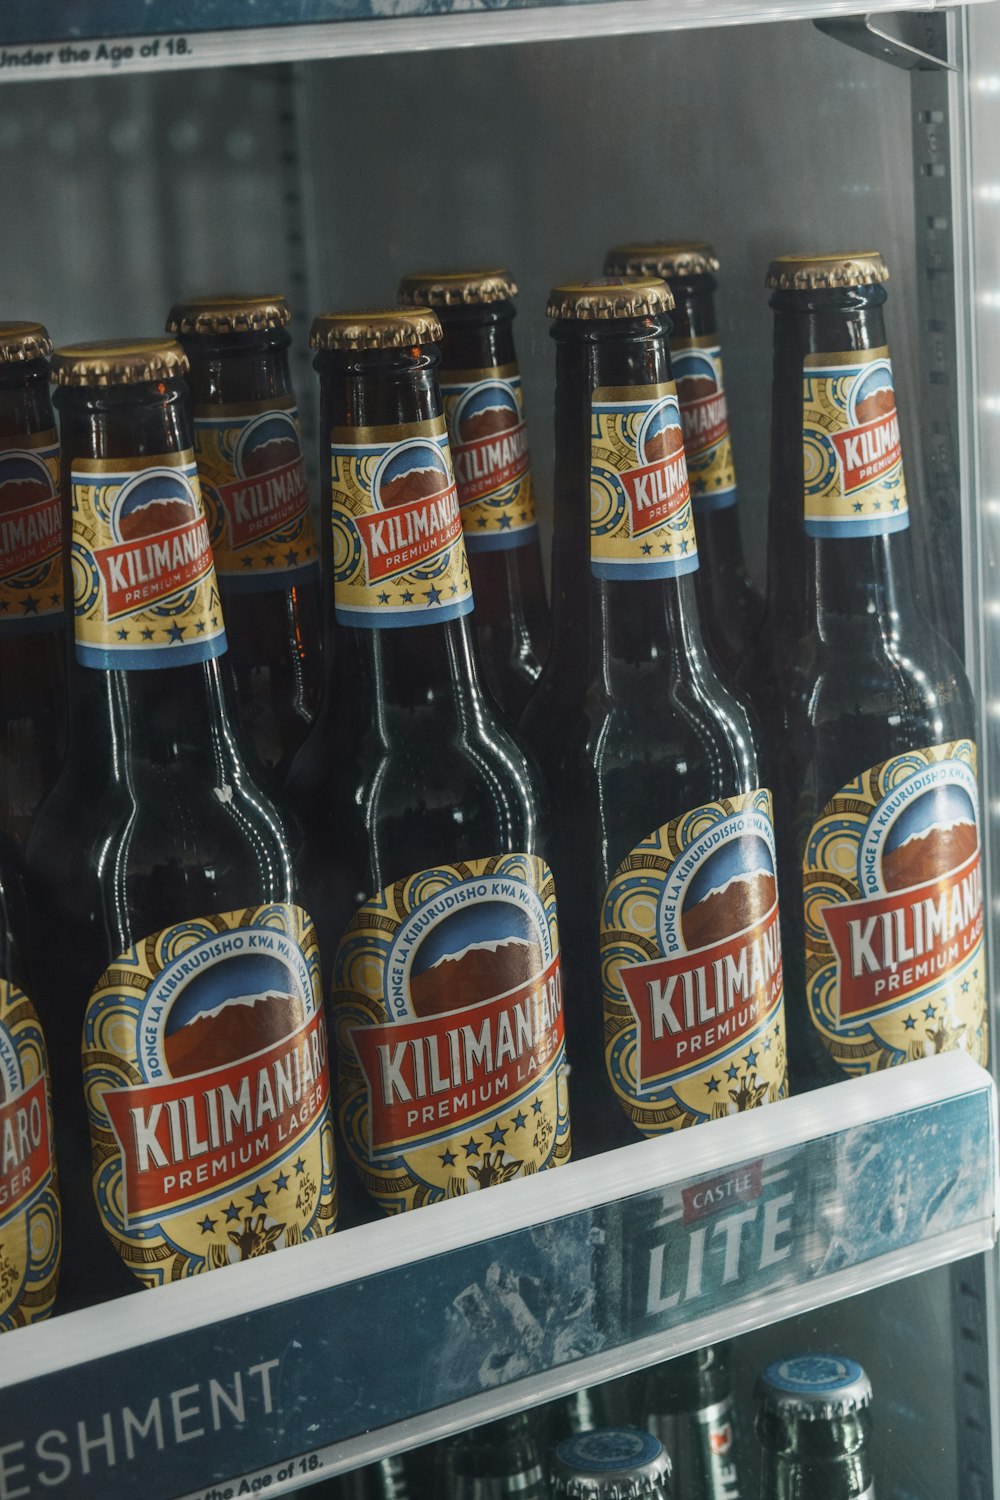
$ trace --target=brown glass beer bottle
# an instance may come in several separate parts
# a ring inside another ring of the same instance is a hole
[[[440,378],[476,606],[475,623],[485,677],[502,709],[516,723],[545,661],[549,639],[549,620],[521,383],[513,339],[515,283],[506,270],[413,273],[402,279],[398,295],[402,306],[431,306],[439,316],[443,332]]]
[[[58,770],[65,741],[65,655],[58,442],[49,391],[47,358],[52,348],[47,331],[37,322],[0,323],[0,679],[4,701],[0,725],[0,830],[24,846],[33,817]]]
[[[700,560],[697,578],[707,641],[729,676],[733,676],[756,635],[763,613],[763,602],[750,577],[744,556],[739,503],[714,294],[719,263],[712,246],[704,242],[681,241],[619,246],[608,252],[604,270],[611,275],[650,275],[665,278],[674,298],[670,347],[684,430],[684,439]]]
[[[562,906],[571,1012],[568,1045],[579,1132],[589,1150],[677,1128],[779,1098],[786,1084],[782,983],[771,794],[762,783],[755,733],[742,700],[721,683],[704,646],[693,576],[698,563],[677,393],[668,348],[670,292],[661,279],[606,279],[554,288],[548,305],[557,347],[553,649],[522,726],[544,769],[553,803],[553,860]]]
[[[749,682],[772,736],[776,780],[782,789],[785,949],[796,1003],[789,1022],[793,1087],[800,1089],[960,1046],[985,1063],[988,1051],[974,705],[968,680],[953,650],[925,618],[915,598],[910,549],[910,510],[883,309],[888,272],[880,255],[866,254],[778,258],[767,274],[775,316],[769,595],[762,645],[768,656]]]
[[[288,784],[306,825],[305,882],[331,962],[342,1137],[366,1188],[388,1212],[411,1208],[558,1164],[569,1157],[556,896],[544,848],[546,814],[537,773],[483,694],[469,569],[437,375],[441,324],[427,308],[319,315],[310,334],[321,379],[321,439],[327,483],[323,522],[326,565],[332,588],[326,623],[336,647],[320,714],[292,768]]]
[[[301,443],[298,413],[288,365],[290,311],[284,297],[226,295],[181,301],[170,310],[166,331],[176,334],[190,361],[188,381],[194,405],[194,447],[209,525],[217,577],[225,606],[229,646],[224,661],[234,680],[242,724],[259,759],[283,777],[315,714],[322,683],[319,564]]]
[[[62,771],[34,822],[28,853],[35,911],[33,946],[38,1002],[51,1050],[67,1245],[63,1278],[67,1304],[77,1305],[145,1283],[153,1286],[329,1233],[335,1213],[333,1144],[318,949],[312,924],[300,902],[289,826],[244,764],[227,715],[220,669],[226,634],[193,451],[184,352],[163,339],[66,347],[52,357],[61,427],[66,589],[74,604],[69,743]]]

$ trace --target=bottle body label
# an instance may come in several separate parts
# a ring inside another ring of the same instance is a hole
[[[52,1142],[53,1130],[46,1047],[36,1013],[27,997],[14,985],[0,979],[0,1333],[48,1316],[55,1300],[61,1252],[60,1215]]]
[[[887,346],[873,349],[830,354],[816,353],[805,356],[803,378],[803,467],[805,531],[817,537],[878,535],[908,528],[909,516],[891,365]]]
[[[516,853],[428,869],[396,883],[362,906],[345,929],[335,958],[333,990],[338,1066],[338,1099],[343,1137],[369,1191],[391,1213],[474,1191],[565,1162],[570,1153],[559,949],[554,882],[547,866],[535,856]]]
[[[689,481],[695,513],[735,505],[738,499],[720,347],[712,335],[691,338],[682,345],[671,344],[672,364],[680,404]]]
[[[189,451],[132,459],[74,459],[72,470],[72,563],[76,657],[83,666],[105,669],[157,669],[209,660],[226,650],[226,637],[207,524],[193,452]]]
[[[695,808],[653,832],[620,865],[608,887],[602,907],[600,932],[607,1068],[615,1094],[637,1127],[650,1136],[737,1112],[783,1097],[788,1089],[775,849],[771,793],[759,790]]]
[[[216,572],[228,588],[249,591],[289,588],[318,575],[318,557],[310,506],[297,409],[292,396],[251,403],[196,407],[194,414],[195,451],[208,521]]]
[[[334,1143],[318,945],[309,917],[298,907],[277,903],[179,923],[134,945],[104,972],[88,1004],[84,1024],[83,1069],[92,1145],[93,1187],[101,1220],[125,1263],[142,1281],[151,1286],[258,1256],[333,1231],[336,1214]]]
[[[333,429],[331,433],[332,495],[332,544],[335,614],[339,623],[364,628],[394,628],[439,623],[471,612],[473,602],[459,501],[443,417],[401,425]]]
[[[639,580],[673,577],[696,570],[698,561],[680,407],[674,382],[642,386],[596,388],[592,395],[591,420],[590,496],[591,516],[590,539],[591,572],[600,579]]]
[[[860,1074],[958,1047],[986,1065],[988,1045],[981,866],[975,745],[965,740],[899,754],[856,777],[827,803],[810,833],[803,860],[804,921],[807,995],[810,1017],[835,1061],[847,1074]]]
[[[20,633],[52,628],[58,624],[63,608],[62,519],[60,492],[59,445],[55,431],[18,435],[15,446],[0,448],[0,633]]]
[[[523,392],[516,364],[472,371],[442,372],[441,384],[467,550],[471,551],[510,550],[535,539],[537,531],[529,449],[523,411]]]

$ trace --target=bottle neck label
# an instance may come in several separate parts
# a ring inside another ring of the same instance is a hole
[[[600,579],[641,581],[674,577],[697,570],[698,562],[680,408],[674,382],[643,386],[595,388],[591,398],[590,549],[592,575]]]
[[[122,954],[102,976],[86,1008],[83,1043],[84,1084],[90,1104],[94,1191],[100,1216],[128,1268],[150,1286],[248,1259],[332,1232],[336,1215],[333,1130],[318,947],[310,918],[297,906],[274,904],[187,921],[151,935]]]
[[[899,754],[856,777],[827,803],[810,833],[803,860],[804,920],[809,1013],[824,1043],[844,1071],[854,1076],[951,1049],[963,1049],[985,1066],[988,1055],[981,868],[975,745],[966,740]]]
[[[226,651],[226,637],[207,524],[192,450],[134,459],[74,459],[72,470],[72,564],[76,657],[83,666],[105,669],[142,669],[163,668],[205,661]]]
[[[700,1409],[667,1413],[653,1411],[647,1425],[661,1441],[672,1459],[674,1484],[684,1493],[695,1495],[700,1500],[740,1500],[744,1492],[740,1483],[741,1466],[734,1405],[731,1397]]]
[[[689,480],[695,514],[737,504],[737,491],[720,346],[714,334],[692,338],[682,344],[671,343],[672,364],[681,411]]]
[[[908,528],[909,518],[893,380],[888,347],[805,357],[803,377],[803,470],[805,531],[813,537],[855,537],[885,534]]]
[[[516,364],[472,371],[442,372],[441,383],[467,549],[471,552],[512,549],[537,539],[537,528],[527,433],[524,420],[522,386]]]
[[[650,1136],[754,1107],[785,1096],[787,1085],[783,986],[772,804],[770,791],[760,789],[693,809],[653,832],[629,854],[610,881],[601,910],[601,949],[607,1071],[618,1100],[639,1129]]]
[[[431,868],[390,886],[362,906],[345,929],[335,957],[332,990],[339,1069],[338,1096],[343,1139],[370,1190],[386,1210],[407,1209],[474,1191],[567,1161],[570,1151],[559,949],[554,882],[547,866],[535,856],[516,853]]]
[[[194,441],[217,575],[228,589],[254,592],[292,587],[318,575],[318,556],[310,508],[298,415],[293,396],[252,403],[194,408]]]
[[[440,623],[471,612],[473,601],[458,495],[443,416],[428,420],[391,426],[336,428],[331,431],[332,496],[332,553],[336,620],[343,625],[380,629]]]
[[[0,448],[0,634],[24,633],[53,628],[60,624],[63,606],[62,521],[60,494],[59,443],[53,430],[17,436],[10,447]]]
[[[49,1316],[55,1299],[60,1261],[60,1209],[52,1151],[53,1127],[46,1049],[38,1019],[28,998],[15,985],[0,979],[0,1333]]]

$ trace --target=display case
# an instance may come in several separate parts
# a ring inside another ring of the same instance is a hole
[[[318,309],[390,304],[401,274],[421,264],[509,264],[519,283],[517,334],[543,531],[551,525],[553,352],[543,311],[550,285],[599,272],[611,243],[667,235],[710,237],[721,261],[718,296],[748,558],[764,576],[772,333],[763,273],[777,252],[877,247],[890,266],[888,322],[914,520],[917,587],[924,608],[962,654],[978,700],[988,972],[993,995],[1000,930],[1000,592],[1000,3],[853,15],[848,4],[737,0],[613,0],[555,5],[413,3],[111,4],[85,15],[54,1],[10,9],[0,20],[0,171],[8,188],[2,316],[43,319],[58,344],[116,334],[158,334],[177,295],[222,287],[284,289],[293,307],[293,365],[310,465],[318,449],[317,391],[306,334]],[[409,1214],[344,1229],[331,1238],[9,1332],[0,1343],[0,1500],[49,1495],[175,1500],[297,1491],[334,1475],[723,1339],[733,1339],[737,1394],[748,1409],[755,1369],[793,1346],[856,1354],[873,1375],[879,1497],[986,1497],[1000,1492],[995,1244],[999,1156],[992,1076],[958,1051],[842,1083]]]

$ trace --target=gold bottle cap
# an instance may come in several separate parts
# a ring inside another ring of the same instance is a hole
[[[254,295],[223,294],[179,301],[171,308],[166,325],[167,332],[174,334],[237,334],[283,328],[291,322],[291,313],[285,298],[280,295]]]
[[[656,276],[664,279],[688,277],[713,273],[719,270],[719,262],[712,246],[706,241],[686,241],[632,243],[613,247],[606,256],[604,269],[608,275],[637,276]]]
[[[517,295],[517,285],[506,268],[489,270],[425,271],[410,273],[402,278],[398,293],[399,303],[403,306],[447,307],[452,306],[486,304],[507,300]]]
[[[550,292],[546,315],[551,318],[587,320],[608,320],[655,316],[674,309],[674,300],[669,288],[661,278],[653,276],[630,277],[607,276],[585,281],[557,286]]]
[[[58,348],[52,356],[51,373],[53,381],[59,386],[94,386],[101,387],[140,383],[183,376],[189,368],[189,360],[181,347],[174,339],[158,338],[110,340],[81,343]]]
[[[52,344],[50,336],[44,326],[36,322],[22,321],[0,322],[0,363],[28,361],[46,357],[52,353]]]
[[[805,290],[854,287],[886,282],[889,278],[889,271],[880,254],[874,251],[817,255],[791,255],[778,257],[771,262],[766,279],[766,287],[770,289]]]
[[[435,313],[427,307],[416,307],[408,310],[393,308],[320,313],[314,318],[309,337],[310,347],[322,350],[354,350],[407,348],[423,344],[440,342],[443,336],[441,325]]]

